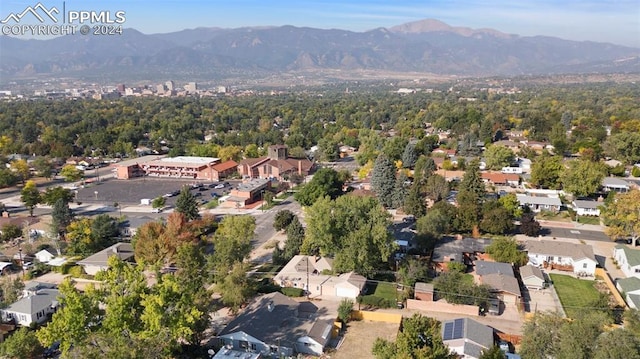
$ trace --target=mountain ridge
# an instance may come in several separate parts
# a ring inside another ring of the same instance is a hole
[[[465,27],[455,27],[434,19],[426,19],[387,28],[379,28],[361,32],[336,29],[318,29],[309,27],[281,26],[246,27],[229,29],[210,27],[202,27],[161,34],[144,34],[134,29],[124,29],[121,36],[67,36],[44,40],[23,40],[4,36],[0,37],[0,76],[6,79],[43,75],[80,77],[94,75],[126,78],[132,74],[176,73],[197,78],[224,78],[226,74],[246,73],[249,77],[290,71],[339,70],[372,70],[402,72],[419,72],[458,76],[510,76],[563,73],[598,72],[640,72],[640,61],[619,61],[640,58],[640,49],[598,42],[565,40],[547,36],[523,36],[508,34],[492,29],[473,29]]]

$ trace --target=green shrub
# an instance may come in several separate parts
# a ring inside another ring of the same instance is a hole
[[[291,297],[299,297],[303,296],[304,292],[303,290],[299,288],[289,287],[282,287],[280,291],[285,295]]]
[[[74,266],[68,269],[68,274],[75,278],[86,278],[87,276],[82,267],[77,265]]]
[[[631,172],[632,176],[636,177],[640,177],[640,167],[636,166],[633,167]]]
[[[373,295],[367,295],[359,297],[359,303],[365,305],[378,308],[392,308],[396,306],[396,304],[394,301]]]
[[[258,284],[256,291],[259,293],[266,294],[276,292],[281,290],[281,287],[277,285],[271,280],[268,278],[263,278]]]

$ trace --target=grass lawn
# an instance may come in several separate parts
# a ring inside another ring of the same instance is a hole
[[[394,283],[382,282],[378,282],[374,294],[375,296],[387,299],[395,302],[396,300],[396,284]]]
[[[599,217],[583,216],[578,216],[578,222],[582,224],[599,225],[600,223],[600,219]]]
[[[579,312],[581,307],[588,307],[599,298],[600,294],[594,286],[594,282],[590,280],[583,280],[564,275],[554,274],[550,274],[550,277],[566,314],[570,318],[574,318],[576,313]]]

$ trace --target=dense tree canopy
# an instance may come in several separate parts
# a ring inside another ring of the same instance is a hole
[[[338,196],[342,194],[342,189],[343,183],[339,178],[338,172],[330,168],[320,168],[314,175],[311,181],[303,187],[300,191],[295,194],[295,198],[302,206],[310,206],[318,199],[325,196],[328,196],[333,199],[337,198]]]
[[[603,217],[607,227],[605,231],[613,240],[620,238],[628,238],[632,239],[633,243],[640,238],[640,190],[631,190],[630,192],[616,195],[614,200],[606,204],[603,209]]]

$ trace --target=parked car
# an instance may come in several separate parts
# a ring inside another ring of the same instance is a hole
[[[152,213],[161,213],[163,210],[163,208],[153,208],[152,211]]]
[[[215,188],[219,183],[217,182],[215,182],[208,185],[209,188]]]
[[[214,187],[216,189],[222,189],[226,186],[223,184],[219,184]]]
[[[199,192],[195,192],[197,193],[194,193],[194,197],[201,197],[202,195],[203,194]]]

